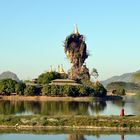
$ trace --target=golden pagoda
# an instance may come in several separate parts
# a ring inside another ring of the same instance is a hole
[[[49,72],[50,72],[54,71],[52,70],[52,66],[50,66]]]
[[[64,68],[63,70],[63,65],[61,63],[60,67],[58,64],[58,72],[61,74],[65,73]]]

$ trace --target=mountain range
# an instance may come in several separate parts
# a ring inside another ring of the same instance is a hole
[[[133,74],[140,73],[140,70],[138,70],[138,71],[130,73],[125,73],[119,76],[114,76],[103,81],[100,82],[106,87],[109,83],[114,82],[134,82],[133,76],[135,75]]]

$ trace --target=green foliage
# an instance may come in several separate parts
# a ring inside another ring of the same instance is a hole
[[[45,73],[44,73],[40,75],[39,76],[37,80],[37,83],[42,84],[46,84],[50,83],[51,80],[57,79],[61,78],[61,75],[59,73],[55,72],[47,72]]]
[[[0,80],[0,94],[5,95],[10,95],[10,93],[14,93],[15,91],[15,86],[17,83],[17,82],[11,79],[2,79],[4,80]]]
[[[84,126],[91,129],[96,127],[100,127],[101,129],[105,129],[105,127],[110,128],[110,130],[114,129],[115,127],[115,130],[127,130],[127,131],[132,129],[133,130],[139,130],[140,126],[139,121],[140,123],[140,119],[138,117],[134,116],[127,116],[123,118],[122,117],[114,116],[96,116],[98,117],[92,116],[50,116],[52,117],[44,116],[43,117],[38,115],[33,117],[34,116],[20,116],[10,115],[6,115],[4,116],[0,116],[0,125],[7,126],[5,127],[12,126],[12,127],[17,125],[15,124],[19,124],[19,129],[20,127],[22,128],[26,126],[28,131],[28,128],[29,130],[31,126],[35,126],[33,127],[38,128],[38,126],[55,126],[56,129],[60,125],[62,129],[66,127],[64,126],[69,126],[68,128],[72,129],[76,127],[83,128],[83,126]],[[122,128],[126,128],[127,129],[122,129]],[[17,127],[18,129],[18,126]]]
[[[49,95],[47,96],[51,95],[51,85],[46,85],[42,88],[41,93],[42,91],[42,95]]]
[[[138,99],[140,99],[140,91],[138,91],[137,94]]]
[[[117,87],[116,89],[111,92],[114,94],[120,96],[126,95],[125,90],[125,89],[121,87]]]
[[[135,73],[132,78],[132,81],[137,82],[139,82],[140,84],[140,72],[136,73]]]
[[[15,86],[15,92],[19,95],[24,95],[24,90],[26,87],[27,86],[23,83],[17,83]]]
[[[36,87],[31,85],[27,85],[24,91],[24,95],[28,96],[32,96],[36,94]]]
[[[91,79],[81,79],[80,82],[79,81],[77,82],[81,83],[85,86],[92,87],[92,83],[93,84],[90,80]]]
[[[94,91],[94,96],[97,97],[105,97],[107,95],[107,91],[101,83],[97,82],[95,83],[94,83],[92,87],[93,87]]]
[[[53,96],[65,96],[63,97],[70,96],[74,97],[81,96],[88,96],[94,91],[90,89],[92,88],[90,88],[85,86],[80,86],[64,85],[45,85],[42,89],[42,95]]]
[[[97,79],[99,75],[97,69],[93,68],[91,72],[91,76],[92,76],[96,79]]]
[[[107,89],[110,90],[117,90],[121,89],[122,90],[123,89],[130,92],[136,92],[140,90],[140,85],[139,85],[135,83],[132,83],[128,82],[130,83],[122,82],[111,82],[111,83],[107,85]]]

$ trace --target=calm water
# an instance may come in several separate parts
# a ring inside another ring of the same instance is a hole
[[[125,102],[120,100],[121,101],[112,101],[84,102],[58,102],[54,101],[48,102],[26,101],[0,101],[0,114],[5,114],[26,115],[36,114],[47,115],[99,115],[97,114],[104,115],[116,115],[120,114],[120,111],[122,107],[125,109],[125,113],[128,114],[138,114],[140,109],[140,103],[132,100],[126,100]],[[123,135],[123,132],[120,136],[120,134],[99,134],[101,133],[86,135],[82,133],[78,134],[65,134],[64,132],[57,134],[52,133],[46,134],[24,134],[18,133],[20,134],[14,134],[13,131],[11,133],[3,132],[0,129],[0,140],[23,140],[27,139],[40,140],[130,140],[134,139],[135,140],[139,140],[140,138],[140,134],[127,134]]]
[[[6,114],[25,115],[37,114],[46,115],[119,115],[122,107],[125,109],[125,114],[129,115],[132,114],[134,115],[139,113],[140,108],[140,104],[138,102],[126,101],[125,102],[120,100],[121,101],[110,101],[86,102],[61,102],[51,101],[47,102],[29,101],[0,101],[0,114]]]
[[[140,139],[140,135],[121,135],[117,134],[109,135],[91,135],[87,136],[89,135],[75,134],[57,134],[59,135],[55,134],[47,135],[48,134],[42,135],[26,134],[0,134],[0,139],[3,140],[20,140],[18,139],[23,140],[27,139],[40,140],[133,140],[131,139],[135,140],[139,140]]]

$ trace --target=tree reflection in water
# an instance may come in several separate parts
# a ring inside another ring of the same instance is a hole
[[[104,109],[105,109],[107,105],[105,101],[100,101],[96,102],[97,101],[90,103],[89,108],[93,115],[94,112],[97,116],[100,112],[104,111]]]
[[[68,135],[68,136],[66,140],[86,140],[86,138],[84,138],[84,135],[78,134],[72,134]]]
[[[103,101],[99,102],[67,102],[47,101],[49,102],[41,101],[43,102],[35,101],[1,101],[0,104],[0,114],[7,114],[5,115],[12,114],[27,115],[28,113],[31,114],[51,115],[91,115],[91,112],[94,113],[98,114],[99,113],[105,109],[107,105],[106,106],[106,102]]]
[[[125,140],[124,135],[121,135],[121,140]]]
[[[119,107],[124,107],[125,105],[125,101],[123,100],[114,100],[113,99],[112,104],[114,104]]]
[[[88,140],[83,136],[85,135],[79,134],[72,134],[68,135],[68,136],[66,140]],[[124,134],[120,135],[121,139],[120,137],[120,140],[125,140]],[[96,137],[97,140],[100,139],[100,134],[97,134]]]

